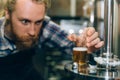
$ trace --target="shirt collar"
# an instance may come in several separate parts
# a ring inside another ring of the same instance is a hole
[[[5,37],[4,31],[5,23],[6,22],[5,17],[1,17],[3,18],[0,18],[0,23],[2,23],[0,26],[0,50],[7,50],[8,49],[12,51],[16,49],[16,47],[13,42],[9,40],[9,39]]]

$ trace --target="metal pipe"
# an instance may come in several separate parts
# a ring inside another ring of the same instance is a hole
[[[104,24],[105,28],[105,52],[106,50],[105,54],[106,52],[107,63],[109,63],[109,58],[113,56],[111,56],[112,52],[112,38],[113,34],[112,36],[113,30],[113,20],[112,22],[113,14],[113,7],[112,3],[113,5],[113,0],[104,0],[105,5],[104,18],[104,22],[105,26]],[[108,65],[105,66],[108,68]]]
[[[119,20],[120,22],[119,18],[120,20],[119,13],[120,8],[119,10],[120,6],[119,8],[120,2],[119,3],[120,0],[114,0],[114,5],[113,3],[114,8],[113,21],[113,27],[114,25],[113,30],[113,50],[114,54],[118,56],[120,58],[119,54],[120,55],[119,53],[120,51],[119,47],[120,49],[120,45],[119,40],[120,36],[119,31],[120,33],[119,24]]]

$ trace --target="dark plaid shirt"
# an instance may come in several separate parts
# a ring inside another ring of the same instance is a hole
[[[67,35],[69,35],[63,30],[61,30],[60,26],[55,23],[51,21],[49,20],[51,19],[45,19],[43,23],[43,26],[41,32],[39,36],[40,36],[39,40],[39,44],[38,45],[40,49],[43,45],[51,48],[57,48],[61,51],[65,53],[71,54],[72,48],[74,46],[72,42],[67,39]],[[16,45],[12,42],[14,41],[11,41],[7,38],[6,38],[4,34],[5,18],[3,17],[1,18],[0,19],[0,57],[4,57],[9,55],[14,54],[17,52],[18,52],[20,51],[16,49]]]

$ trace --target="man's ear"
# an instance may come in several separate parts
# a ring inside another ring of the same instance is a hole
[[[8,10],[9,9],[5,9],[5,18],[8,19],[10,18],[10,14]]]

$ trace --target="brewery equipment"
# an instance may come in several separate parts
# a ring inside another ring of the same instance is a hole
[[[118,45],[118,40],[115,40],[119,37],[117,35],[119,34],[115,33],[119,31],[117,31],[119,27],[118,26],[118,17],[117,19],[118,12],[119,0],[106,0],[104,1],[105,5],[105,9],[104,20],[104,26],[105,30],[104,28],[105,32],[104,30],[105,36],[104,38],[105,44],[102,56],[98,57],[95,57],[96,62],[101,65],[105,67],[107,69],[112,69],[120,65],[120,61],[117,54],[119,53],[115,50],[119,48],[115,47]]]
[[[118,17],[119,12],[120,0],[104,0],[104,12],[105,10],[104,15],[104,38],[105,44],[103,50],[103,51],[100,56],[95,56],[94,59],[97,63],[98,66],[97,67],[94,65],[89,65],[86,69],[85,71],[79,73],[77,69],[77,65],[72,63],[68,64],[65,66],[65,70],[68,71],[78,79],[76,80],[85,80],[83,79],[88,80],[120,80],[120,53],[119,53],[120,51],[119,46],[120,48],[119,44],[120,46],[119,39],[120,32],[119,29],[120,31],[119,24],[120,26],[119,22],[120,14]]]
[[[119,20],[118,16],[119,10],[119,0],[104,0],[104,5],[105,3],[104,10],[105,8],[104,17],[104,38],[105,44],[104,49],[102,55],[103,56],[96,57],[94,58],[95,60],[98,64],[99,65],[98,68],[102,68],[106,71],[104,71],[107,79],[110,80],[108,79],[113,78],[113,76],[109,75],[110,74],[117,74],[115,75],[114,78],[119,77],[118,75],[120,63],[118,47],[119,43],[118,42],[119,34],[118,30],[119,32],[119,22],[118,22]]]

